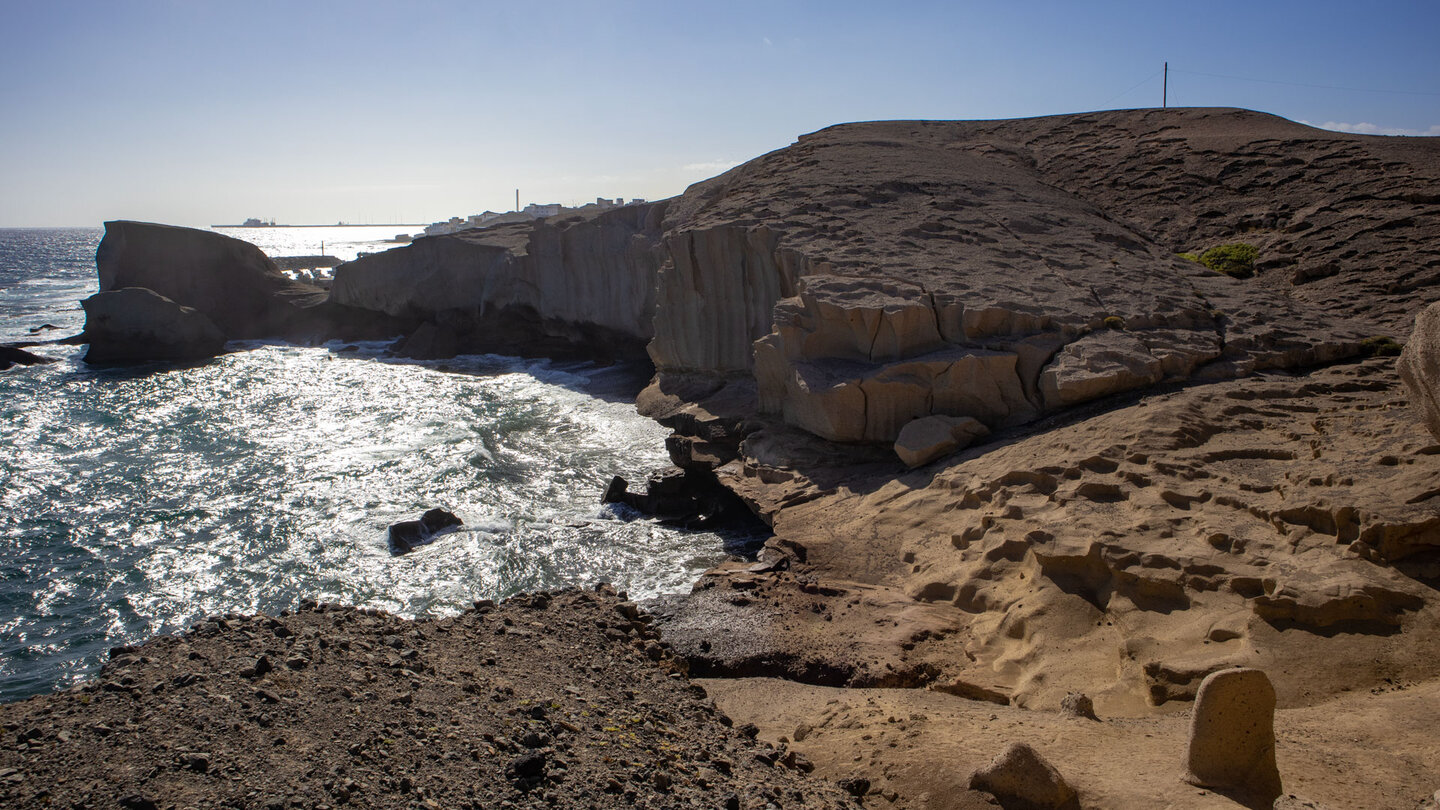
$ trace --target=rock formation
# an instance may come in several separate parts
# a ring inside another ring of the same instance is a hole
[[[1196,698],[1186,756],[1186,782],[1236,793],[1249,807],[1268,808],[1283,792],[1276,763],[1273,721],[1276,702],[1275,691],[1263,671],[1241,668],[1212,673],[1202,683]]]
[[[402,354],[424,358],[451,356],[458,352],[499,351],[529,356],[575,354],[609,359],[643,357],[643,344],[650,339],[655,311],[654,284],[662,254],[658,246],[665,202],[627,206],[599,213],[488,228],[418,239],[406,247],[366,256],[336,268],[330,299],[336,305],[381,313],[418,324],[423,330],[398,347]]]
[[[158,361],[192,360],[213,357],[222,351],[226,340],[225,335],[204,313],[176,302],[149,289],[130,287],[96,293],[82,302],[86,315],[85,334],[90,345],[84,360],[92,364],[119,364]]]
[[[636,404],[675,431],[666,447],[687,476],[714,477],[775,529],[759,563],[727,562],[656,619],[697,676],[786,678],[736,690],[728,711],[745,723],[813,703],[812,730],[835,720],[877,767],[855,774],[856,751],[811,756],[817,769],[900,804],[932,791],[961,791],[939,734],[929,749],[892,733],[896,760],[874,741],[930,712],[963,715],[977,736],[996,716],[1069,734],[1134,734],[1113,724],[1172,718],[1213,673],[1245,666],[1269,672],[1280,707],[1301,719],[1333,703],[1402,719],[1421,713],[1440,678],[1440,488],[1440,445],[1417,416],[1436,387],[1425,325],[1400,364],[1415,390],[1407,401],[1393,358],[1366,358],[1377,338],[1401,337],[1440,289],[1440,141],[1328,133],[1252,111],[1200,109],[1123,111],[992,122],[878,122],[830,127],[662,202],[593,215],[430,238],[338,268],[328,306],[406,331],[396,351],[421,358],[480,350],[630,358],[644,348],[658,373]],[[1376,797],[1310,766],[1334,806],[1413,807],[1437,750],[1423,718],[1398,750],[1350,723],[1333,744],[1412,794]],[[1103,806],[1152,806],[1182,789],[1175,750],[1171,769],[1076,785]],[[1234,278],[1198,262],[1210,248],[1241,243],[1254,248],[1253,274]],[[1090,779],[1098,763],[1076,745],[1049,749],[1073,779]],[[1081,723],[1052,713],[1073,691],[1089,694],[1103,721]],[[889,713],[833,708],[838,688],[863,689]],[[1416,699],[1365,696],[1418,683]],[[1215,796],[1195,790],[1173,806],[1202,807]],[[1281,761],[1310,755],[1296,741]]]
[[[204,314],[230,339],[292,336],[305,328],[306,309],[324,299],[323,291],[288,280],[260,250],[250,243],[210,231],[130,221],[105,222],[106,232],[96,253],[101,293],[126,287],[143,287]]]
[[[419,520],[397,522],[388,528],[387,536],[392,555],[399,555],[407,553],[419,546],[431,543],[438,537],[463,525],[463,521],[451,512],[440,508],[433,508],[426,511]]]
[[[55,362],[54,359],[34,354],[16,346],[0,345],[0,371],[7,370],[16,365],[26,365],[49,364]]]
[[[1398,364],[1398,370],[1407,387],[1414,407],[1420,412],[1430,433],[1440,441],[1440,304],[1433,304],[1420,312]]]
[[[969,787],[994,794],[1005,810],[1078,810],[1079,804],[1076,793],[1054,767],[1026,743],[1012,743],[987,766],[974,772],[969,779]]]

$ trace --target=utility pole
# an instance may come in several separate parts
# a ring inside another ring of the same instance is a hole
[[[1162,109],[1168,108],[1168,61],[1164,62],[1162,84]]]
[[[519,189],[517,188],[515,192],[515,210],[517,213],[520,209],[519,202]]]

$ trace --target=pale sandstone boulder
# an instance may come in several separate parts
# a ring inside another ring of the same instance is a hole
[[[1147,386],[1159,381],[1164,375],[1164,364],[1135,336],[1115,330],[1104,330],[1089,334],[1066,346],[1040,375],[1039,388],[1048,409],[1057,409],[1112,394]]]
[[[1440,440],[1440,302],[1423,309],[1416,318],[1414,328],[1398,362],[1399,372],[1406,385],[1413,405],[1423,418],[1431,434]]]
[[[911,421],[902,429],[894,445],[895,452],[906,465],[912,468],[922,466],[936,459],[967,447],[977,439],[989,436],[990,430],[982,423],[972,417],[929,416]]]
[[[1079,807],[1077,794],[1056,769],[1028,744],[1016,742],[1011,744],[986,766],[974,772],[969,779],[969,788],[988,792],[995,796],[1006,810],[1059,810]]]
[[[322,289],[290,280],[256,245],[211,231],[132,221],[105,222],[106,232],[95,254],[101,292],[130,288],[146,288],[176,303],[200,311],[231,340],[289,336],[308,330],[315,316],[308,310],[325,298]]]
[[[1185,762],[1185,780],[1192,784],[1240,794],[1251,807],[1268,807],[1283,793],[1275,756],[1275,739],[1273,725],[1276,697],[1274,689],[1264,672],[1256,669],[1236,668],[1212,673],[1202,682],[1195,701]]]
[[[151,290],[142,288],[124,288],[95,294],[81,302],[86,314],[85,335],[90,345],[84,361],[93,364],[112,364],[203,359],[222,353],[226,336],[207,316],[194,308],[183,306]]]

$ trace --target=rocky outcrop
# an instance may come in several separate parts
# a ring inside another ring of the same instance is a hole
[[[1420,312],[1398,363],[1399,372],[1408,389],[1412,404],[1419,413],[1431,434],[1440,440],[1440,304],[1434,304]]]
[[[275,337],[303,338],[326,330],[327,326],[317,322],[313,308],[325,298],[322,290],[287,279],[264,253],[252,244],[211,231],[131,221],[106,222],[106,232],[96,253],[100,292],[140,286],[203,314],[230,340]]]
[[[222,331],[203,313],[194,308],[183,306],[151,290],[142,288],[123,288],[95,294],[82,302],[86,315],[85,334],[90,345],[84,360],[92,364],[122,364],[155,361],[197,360],[212,357],[222,352],[226,339]]]
[[[458,352],[499,351],[534,356],[575,354],[609,359],[643,357],[643,345],[653,334],[655,279],[661,261],[660,228],[665,202],[627,206],[604,212],[420,238],[408,246],[361,258],[336,268],[330,302],[348,308],[382,313],[427,330],[397,347],[402,354],[425,358],[452,356]]]
[[[1043,163],[1049,129],[1070,127],[1065,117],[995,124],[959,122],[888,122],[835,126],[694,187],[673,203],[666,217],[668,261],[660,272],[655,337],[649,349],[660,374],[754,375],[759,410],[834,442],[891,442],[910,421],[935,416],[975,418],[993,429],[1025,423],[1038,415],[1169,380],[1231,378],[1270,368],[1307,367],[1358,354],[1367,328],[1334,323],[1263,284],[1230,278],[1176,254],[1194,245],[1165,238],[1111,214],[1124,188],[1100,193]],[[1173,111],[1158,117],[1138,112],[1105,114],[1118,140],[1164,126],[1183,130],[1189,121],[1229,120],[1257,131],[1312,131],[1277,119],[1223,111]]]

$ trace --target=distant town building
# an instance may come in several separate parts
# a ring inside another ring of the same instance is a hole
[[[559,203],[539,204],[531,203],[518,212],[500,213],[489,211],[464,217],[452,217],[446,221],[434,223],[424,228],[424,234],[430,236],[448,234],[471,229],[488,227],[501,223],[540,219],[558,216],[568,211],[605,210],[630,204],[644,203],[645,199],[633,198],[627,203],[624,198],[619,197],[611,199],[597,197],[595,203],[581,206],[577,208],[568,208]]]

